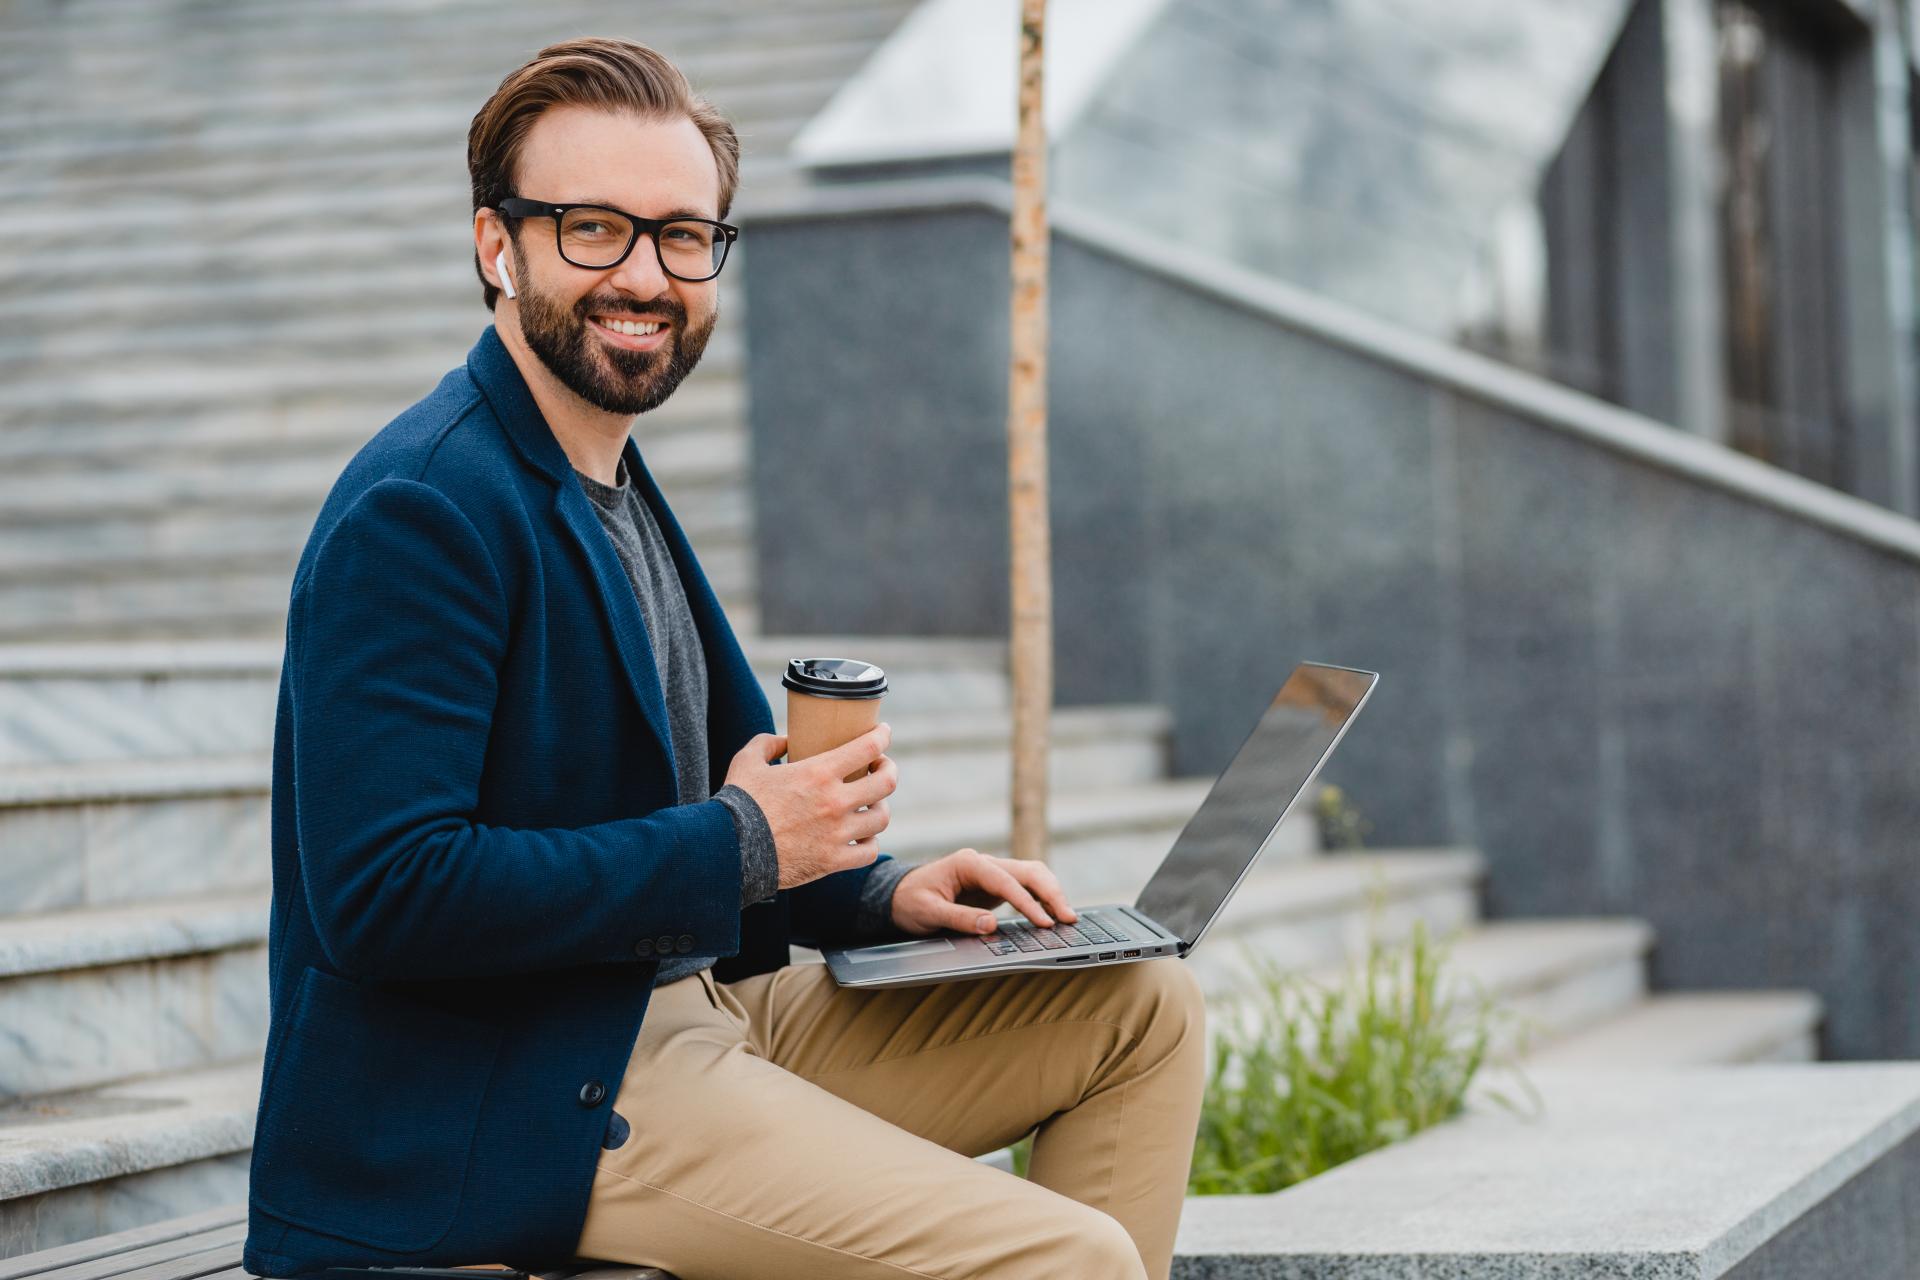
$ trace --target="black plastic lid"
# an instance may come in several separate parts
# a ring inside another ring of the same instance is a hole
[[[888,691],[884,671],[876,665],[851,658],[791,659],[781,680],[782,686],[812,696],[852,699],[880,698]]]

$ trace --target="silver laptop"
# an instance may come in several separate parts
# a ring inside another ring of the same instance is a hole
[[[1124,963],[1189,954],[1207,932],[1284,818],[1313,781],[1378,682],[1378,672],[1304,662],[1293,670],[1134,903],[1076,907],[1078,920],[1043,929],[1024,919],[1002,920],[993,934],[971,935],[953,931],[896,942],[822,950],[835,981],[843,987],[871,988],[918,985],[980,977],[1011,971]]]

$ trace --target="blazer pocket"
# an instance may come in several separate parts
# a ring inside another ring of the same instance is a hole
[[[478,1118],[502,1038],[501,1028],[307,966],[294,997],[286,1033],[264,1081],[249,1194],[261,1208],[292,1223],[361,1244],[402,1253],[428,1249],[444,1237],[458,1212]]]

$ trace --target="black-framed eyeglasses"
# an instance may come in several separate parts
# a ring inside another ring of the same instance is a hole
[[[643,233],[649,236],[655,247],[657,259],[664,273],[685,281],[703,281],[717,276],[740,229],[717,220],[685,217],[650,219],[600,204],[560,204],[510,196],[499,201],[498,212],[511,217],[552,217],[556,230],[556,247],[561,257],[570,264],[592,270],[607,270],[624,262]]]

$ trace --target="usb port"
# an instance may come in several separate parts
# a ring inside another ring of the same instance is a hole
[[[1123,957],[1138,957],[1143,953],[1137,949],[1128,949],[1121,953]]]
[[[1102,960],[1108,960],[1116,958],[1118,954],[1117,952],[1106,952],[1100,954],[1099,958]]]

